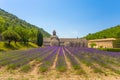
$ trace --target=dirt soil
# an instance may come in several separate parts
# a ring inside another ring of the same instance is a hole
[[[38,73],[34,71],[38,69],[36,68],[34,69],[32,69],[34,70],[28,73],[23,73],[16,71],[8,71],[10,72],[3,70],[5,69],[1,69],[0,72],[0,80],[120,80],[120,76],[119,75],[115,75],[111,74],[106,76],[105,75],[95,74],[91,73],[91,75],[86,75],[88,76],[82,75],[77,75],[73,72],[71,70],[63,73],[61,73],[55,70],[52,70],[46,73]]]

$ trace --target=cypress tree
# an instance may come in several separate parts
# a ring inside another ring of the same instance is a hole
[[[41,47],[43,44],[43,36],[41,32],[39,31],[41,30],[38,30],[37,37],[37,45]]]

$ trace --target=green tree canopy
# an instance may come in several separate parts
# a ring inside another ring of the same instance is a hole
[[[9,46],[10,44],[11,41],[15,41],[15,42],[20,39],[20,36],[14,31],[10,30],[6,30],[6,31],[2,33],[2,35],[3,39],[9,42]]]
[[[25,42],[24,43],[25,45],[27,41],[28,43],[30,36],[30,30],[22,28],[23,27],[16,27],[15,30],[20,36],[21,37],[21,41]]]

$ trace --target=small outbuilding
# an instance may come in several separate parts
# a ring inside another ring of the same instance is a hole
[[[117,40],[114,38],[104,38],[106,39],[101,39],[89,40],[88,43],[88,47],[91,48],[91,47],[96,48],[113,48],[114,46],[113,45],[113,41]]]

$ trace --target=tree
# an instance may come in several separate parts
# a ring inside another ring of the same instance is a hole
[[[27,29],[25,29],[21,27],[16,27],[15,30],[20,36],[21,37],[21,41],[24,42],[25,45],[29,40],[30,36],[29,35],[30,31]]]
[[[17,41],[21,39],[21,37],[15,32],[14,38],[13,39],[15,43],[15,45]]]
[[[118,32],[116,36],[116,38],[120,38],[120,32]]]
[[[30,29],[30,34],[29,32],[30,40],[30,41],[35,42],[37,39],[37,29],[32,29],[34,28]]]
[[[96,44],[94,43],[92,43],[90,44],[91,48],[95,48],[93,47],[96,46]]]
[[[39,31],[41,30],[38,30],[37,37],[37,44],[38,46],[42,46],[43,44],[43,36],[41,32]]]
[[[120,32],[118,32],[116,36],[116,40],[114,41],[113,42],[113,46],[116,48],[120,48]]]
[[[107,38],[104,34],[103,38]]]
[[[2,35],[3,39],[8,41],[8,42],[10,46],[11,41],[15,41],[16,44],[16,41],[20,39],[20,37],[15,31],[9,30],[7,30],[3,32]]]

